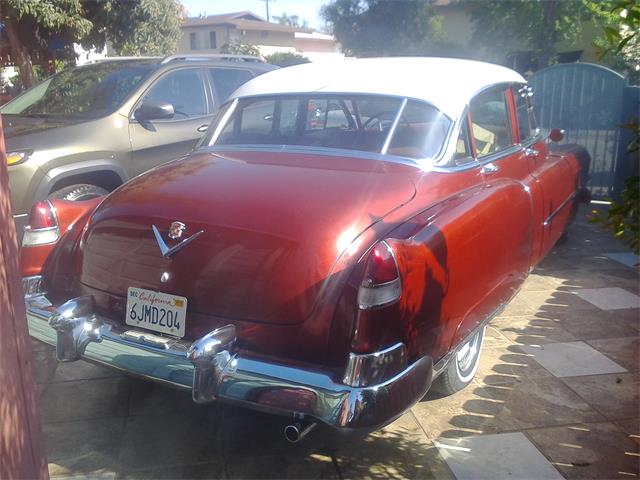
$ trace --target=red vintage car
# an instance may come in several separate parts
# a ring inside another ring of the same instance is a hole
[[[508,304],[532,269],[564,233],[581,193],[581,164],[571,147],[556,152],[535,126],[530,90],[521,75],[501,66],[462,60],[426,58],[357,59],[334,64],[306,64],[264,74],[236,90],[195,152],[139,176],[103,198],[86,202],[46,201],[35,204],[23,239],[22,262],[29,328],[33,337],[56,346],[59,361],[88,360],[192,392],[195,402],[225,401],[292,417],[285,435],[296,442],[318,421],[340,429],[374,429],[391,422],[424,396],[430,387],[450,394],[468,385],[476,372],[486,324]],[[551,140],[560,140],[561,132],[552,130]]]

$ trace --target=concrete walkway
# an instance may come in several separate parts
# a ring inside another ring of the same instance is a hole
[[[628,259],[621,244],[585,221],[586,208],[572,227],[568,242],[558,246],[530,277],[517,297],[488,329],[478,374],[472,385],[452,397],[438,398],[429,395],[389,427],[363,438],[343,437],[320,427],[299,445],[289,445],[282,436],[285,419],[222,405],[200,406],[192,403],[189,395],[139,381],[84,362],[57,365],[52,348],[33,341],[51,477],[108,478],[474,478],[637,478],[640,474],[640,390],[638,269],[623,265]]]

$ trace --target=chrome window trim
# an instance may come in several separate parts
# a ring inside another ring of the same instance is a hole
[[[426,170],[431,168],[422,164],[420,160],[415,160],[410,158],[375,152],[366,152],[358,150],[339,149],[324,147],[298,146],[278,145],[267,144],[263,145],[220,145],[204,146],[198,151],[215,152],[241,151],[258,152],[262,151],[301,154],[312,154],[333,157],[346,157],[363,160],[374,160],[400,164]]]
[[[408,101],[406,97],[402,101],[402,102],[397,112],[390,129],[380,152],[382,154],[386,154],[393,135],[394,135],[397,126],[406,106]],[[380,123],[380,128],[382,128],[381,121]]]

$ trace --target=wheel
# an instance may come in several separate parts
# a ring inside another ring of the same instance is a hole
[[[100,196],[104,196],[110,192],[101,187],[89,184],[75,184],[63,188],[50,194],[50,198],[61,199],[71,201],[78,201],[89,200]]]
[[[486,326],[479,330],[464,344],[459,347],[441,375],[434,381],[431,390],[443,395],[450,395],[459,391],[468,385],[475,375],[477,370],[481,353]]]

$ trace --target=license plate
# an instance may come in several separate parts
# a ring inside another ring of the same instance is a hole
[[[185,324],[187,305],[187,298],[129,286],[127,298],[126,321],[127,325],[139,327],[154,331],[168,334],[182,338],[185,334]]]

